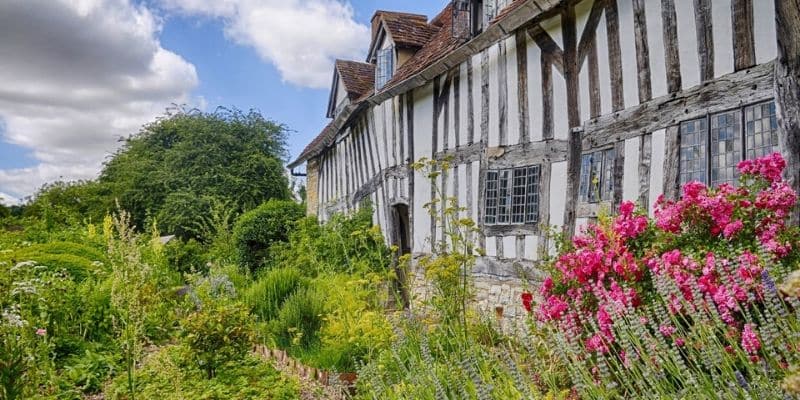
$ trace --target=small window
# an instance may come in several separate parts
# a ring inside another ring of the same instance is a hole
[[[540,166],[532,166],[492,171],[487,171],[486,175],[485,204],[485,210],[484,223],[488,225],[527,224],[538,223]]]
[[[391,78],[393,74],[394,64],[394,48],[392,47],[378,50],[376,58],[376,72],[375,83],[376,89],[382,88]]]
[[[770,101],[733,110],[715,114],[693,120],[682,122],[680,126],[680,184],[692,181],[698,181],[715,186],[725,183],[736,185],[739,173],[736,166],[743,158],[752,159],[770,154],[778,149],[777,122],[774,102]]]
[[[610,201],[613,195],[614,182],[615,150],[612,148],[582,155],[581,161],[581,170],[579,192],[580,201],[590,203],[594,203],[602,201]]]

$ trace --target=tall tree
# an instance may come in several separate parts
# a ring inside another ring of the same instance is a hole
[[[155,218],[162,232],[175,233],[184,237],[197,236],[194,228],[213,202],[219,201],[239,212],[251,209],[269,199],[288,199],[290,194],[282,160],[285,156],[286,127],[266,119],[256,111],[245,112],[220,108],[212,113],[205,113],[196,111],[172,113],[144,127],[139,133],[128,138],[120,149],[107,161],[99,178],[100,183],[107,186],[123,208],[130,212],[134,223],[141,228]]]

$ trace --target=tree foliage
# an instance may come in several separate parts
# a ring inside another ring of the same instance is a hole
[[[220,108],[213,113],[181,112],[170,114],[146,126],[138,133],[126,139],[123,145],[106,163],[99,179],[99,184],[108,188],[112,196],[118,199],[122,208],[130,212],[135,226],[143,227],[150,218],[155,218],[163,232],[176,234],[184,238],[199,236],[195,228],[200,216],[207,213],[215,199],[226,204],[237,212],[248,210],[271,198],[284,199],[289,197],[288,183],[281,160],[285,155],[286,127],[267,119],[255,111],[245,112]]]

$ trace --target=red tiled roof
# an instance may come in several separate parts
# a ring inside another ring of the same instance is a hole
[[[344,86],[350,100],[355,100],[366,94],[372,94],[374,89],[375,66],[372,64],[353,61],[337,60],[336,67],[339,75],[340,81]]]
[[[436,60],[463,44],[464,40],[460,38],[456,37],[452,34],[452,2],[445,7],[445,8],[432,22],[441,26],[428,42],[397,70],[390,81],[385,85],[383,90],[387,89],[423,70]]]
[[[375,16],[382,20],[392,39],[396,46],[400,47],[421,48],[426,44],[437,30],[436,28],[428,24],[426,16],[422,15],[382,11],[378,11]]]
[[[334,121],[336,120],[331,120],[322,130],[303,150],[300,154],[295,162],[302,160],[304,161],[305,156],[319,151],[323,149],[329,145],[327,142],[335,137],[335,132],[331,133],[334,127]],[[290,168],[292,165],[290,163]]]

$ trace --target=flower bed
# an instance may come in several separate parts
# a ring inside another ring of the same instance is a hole
[[[562,249],[541,287],[538,305],[530,294],[523,295],[522,302],[544,328],[552,330],[552,337],[570,371],[570,376],[583,397],[677,395],[728,396],[755,392],[764,398],[781,397],[778,381],[783,378],[789,365],[798,365],[800,302],[794,297],[781,295],[775,286],[797,267],[800,257],[798,228],[786,223],[791,211],[797,204],[797,195],[781,177],[786,161],[777,153],[760,159],[743,161],[738,166],[741,175],[737,185],[724,184],[715,189],[698,182],[686,183],[681,200],[658,199],[652,220],[630,202],[621,203],[617,217],[601,219],[600,223],[587,226]]]

